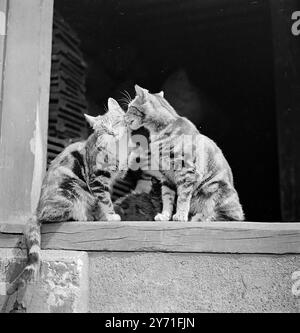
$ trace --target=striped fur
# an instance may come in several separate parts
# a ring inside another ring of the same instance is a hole
[[[120,161],[111,147],[125,137],[126,127],[124,120],[124,112],[115,100],[109,98],[108,111],[105,115],[96,117],[86,116],[87,120],[95,131],[86,141],[73,143],[53,160],[48,170],[43,183],[39,203],[35,215],[28,221],[25,232],[25,239],[28,252],[28,263],[21,275],[12,284],[11,291],[23,286],[28,282],[37,279],[40,265],[40,256],[41,236],[40,229],[42,223],[73,221],[95,221],[100,220],[110,221],[121,220],[120,216],[115,213],[110,194],[111,187],[114,179],[126,173],[127,159]]]
[[[237,192],[234,187],[231,169],[220,148],[209,138],[200,134],[196,127],[187,119],[178,115],[162,94],[151,94],[145,89],[136,86],[136,98],[129,103],[128,110],[125,117],[126,122],[133,131],[143,126],[150,131],[151,151],[155,147],[168,147],[160,150],[160,158],[159,173],[150,171],[162,180],[162,194],[163,208],[161,213],[156,216],[154,220],[163,220],[186,221],[190,220],[195,221],[239,221],[244,220],[244,216]],[[188,152],[183,158],[182,151],[182,139],[187,135],[190,141],[185,141],[185,145]],[[171,157],[170,167],[162,165],[167,157]],[[172,217],[175,197],[177,201],[176,212]]]

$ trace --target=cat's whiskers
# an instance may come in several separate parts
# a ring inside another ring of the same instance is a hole
[[[129,104],[130,104],[132,100],[132,98],[128,92],[129,91],[124,90],[124,91],[120,93],[125,97],[120,98],[119,100],[125,103],[125,105],[127,108]]]
[[[131,96],[127,90],[124,90],[124,92],[121,92],[122,94],[130,100],[132,99]]]
[[[117,100],[120,101],[126,104],[127,106],[130,102],[130,99],[129,101],[127,97],[124,97]]]

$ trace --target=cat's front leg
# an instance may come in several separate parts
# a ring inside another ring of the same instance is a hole
[[[113,204],[111,200],[111,196],[109,191],[105,191],[98,195],[101,214],[100,220],[107,221],[121,221],[121,219],[120,215],[116,214],[114,210]]]
[[[103,172],[103,175],[101,172],[97,172],[101,174],[97,177],[93,178],[91,182],[90,183],[90,187],[93,193],[98,199],[98,204],[100,208],[100,220],[107,221],[121,221],[121,217],[117,214],[115,213],[112,201],[111,200],[110,187],[109,189],[110,179],[111,175],[107,172]]]
[[[163,182],[161,187],[162,199],[163,206],[162,213],[156,215],[155,217],[155,221],[168,221],[171,219],[174,208],[175,195],[175,191],[174,191],[170,188],[166,182]]]
[[[192,191],[188,190],[184,190],[179,188],[178,189],[177,209],[175,215],[173,215],[173,221],[177,221],[186,222],[188,221],[188,217],[190,208],[190,203],[192,196]]]
[[[176,213],[173,217],[173,221],[180,221],[184,222],[188,221],[188,219],[191,203],[192,195],[194,190],[195,182],[194,175],[193,171],[185,170],[187,171],[182,172],[178,175],[177,176],[179,180],[177,183],[177,206]]]

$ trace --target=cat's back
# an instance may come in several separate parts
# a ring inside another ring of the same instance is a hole
[[[43,182],[42,190],[42,194],[50,192],[55,190],[53,189],[60,187],[60,184],[67,180],[76,178],[82,182],[86,182],[85,161],[85,145],[86,141],[82,141],[73,143],[68,146],[52,161],[49,167]]]
[[[188,136],[194,136],[200,134],[198,130],[194,124],[191,121],[184,117],[178,117],[174,123],[173,125],[174,129],[174,135],[179,135],[179,136],[183,135]]]
[[[80,141],[71,144],[68,146],[58,155],[56,157],[50,164],[48,172],[50,172],[55,169],[61,166],[63,166],[67,167],[68,165],[71,166],[72,159],[80,154],[83,158],[83,152],[85,148],[86,144],[86,141]]]
[[[194,124],[191,121],[184,117],[179,117],[174,124],[175,130],[171,136],[177,137],[172,141],[176,143],[176,138],[184,138],[184,144],[186,148],[187,153],[190,152],[194,157],[194,161],[197,169],[202,168],[203,172],[209,175],[214,175],[218,174],[223,176],[225,180],[230,181],[228,182],[233,183],[232,172],[228,162],[225,157],[221,149],[215,141],[205,135],[201,134]],[[177,141],[181,144],[181,139]],[[191,149],[188,149],[190,145]]]
[[[221,179],[230,183],[233,184],[233,179],[232,172],[231,168],[220,147],[210,138],[204,135],[199,133],[197,137],[196,146],[197,146],[196,153],[196,160],[197,168],[205,174],[207,178],[212,178],[217,176]]]
[[[192,138],[199,134],[199,132],[194,124],[190,121],[187,118],[178,116],[174,122],[169,125],[166,129],[157,136],[151,136],[151,143],[155,144],[166,142],[171,143],[171,145],[176,146],[179,144],[182,144],[182,140],[188,140],[188,137]]]

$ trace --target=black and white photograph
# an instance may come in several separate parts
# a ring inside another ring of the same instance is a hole
[[[48,313],[101,314],[98,329],[122,328],[133,331],[149,328],[200,329],[198,314],[211,313],[300,313],[300,0],[0,0],[0,313]]]

